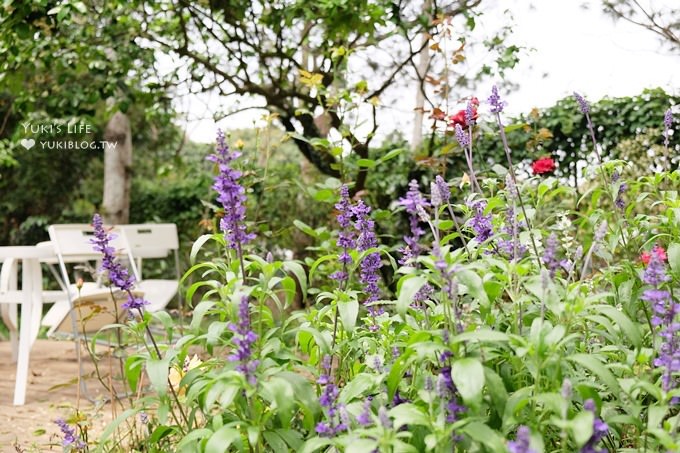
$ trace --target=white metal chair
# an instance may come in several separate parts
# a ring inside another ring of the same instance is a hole
[[[145,299],[150,303],[144,308],[151,313],[165,308],[175,295],[178,295],[180,310],[182,302],[180,294],[178,293],[180,276],[179,271],[179,257],[178,253],[179,242],[176,224],[131,224],[119,226],[125,238],[125,242],[129,248],[130,254],[134,261],[133,270],[138,283],[137,288],[145,294]],[[165,259],[172,251],[174,256],[174,263],[175,279],[143,279],[143,260],[154,259]]]
[[[81,354],[80,340],[87,340],[86,335],[108,324],[124,320],[125,311],[119,308],[125,300],[126,295],[111,290],[99,285],[98,278],[79,289],[70,279],[67,265],[73,263],[94,262],[95,271],[102,257],[100,253],[95,251],[91,240],[94,236],[94,227],[86,224],[62,224],[49,226],[48,232],[57,257],[61,280],[68,301],[55,303],[46,316],[50,325],[48,336],[56,336],[60,333],[70,332],[67,325],[71,326],[70,333],[76,341],[76,353],[80,368],[80,377],[85,376]],[[113,236],[109,244],[119,256],[132,261],[129,248],[121,231],[112,228]],[[85,380],[81,378],[81,386],[85,395],[88,395]],[[137,292],[135,296],[142,296],[143,292]]]

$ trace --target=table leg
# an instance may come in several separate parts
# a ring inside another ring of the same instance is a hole
[[[23,259],[22,286],[22,294],[23,298],[21,310],[21,316],[19,334],[19,344],[14,401],[14,405],[23,405],[25,401],[26,390],[28,381],[28,377],[32,331],[31,333],[32,325],[34,292],[36,288],[35,275],[35,268],[37,260]],[[37,287],[39,292],[41,287]]]

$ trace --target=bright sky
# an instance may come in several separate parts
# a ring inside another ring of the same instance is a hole
[[[519,90],[503,95],[507,103],[506,112],[512,114],[527,112],[533,107],[547,107],[576,90],[593,103],[605,96],[615,97],[639,94],[644,88],[661,87],[676,95],[680,94],[680,56],[661,46],[660,39],[653,33],[623,21],[615,21],[601,13],[600,0],[541,0],[533,2],[513,2],[512,9],[515,25],[512,38],[516,43],[535,49],[521,57],[520,65],[510,74],[511,79],[519,83]],[[211,119],[189,121],[187,131],[192,140],[209,143],[214,139],[216,127],[231,129],[239,127],[250,127],[263,114],[257,110],[227,118],[216,125]],[[398,109],[391,109],[382,119],[409,134],[411,130],[412,108],[408,103],[415,96],[407,96]],[[188,107],[191,118],[204,117],[220,105],[220,100],[214,96],[208,99],[189,99]],[[491,31],[495,21],[504,20],[500,7],[497,13],[478,19],[478,26],[483,30],[486,23]],[[491,87],[489,83],[479,86],[478,98],[487,99]],[[666,6],[678,0],[665,0]],[[586,3],[589,9],[581,8]]]

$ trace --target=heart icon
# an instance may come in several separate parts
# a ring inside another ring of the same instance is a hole
[[[35,140],[33,139],[22,139],[20,143],[22,146],[28,150],[32,148],[35,144]]]

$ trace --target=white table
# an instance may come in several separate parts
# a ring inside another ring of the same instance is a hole
[[[28,378],[28,371],[31,345],[38,332],[42,311],[42,275],[40,261],[54,256],[54,251],[49,248],[32,246],[2,246],[0,250],[0,262],[9,258],[22,261],[22,290],[11,289],[0,294],[0,303],[11,304],[21,304],[21,320],[20,320],[14,405],[24,405]]]

